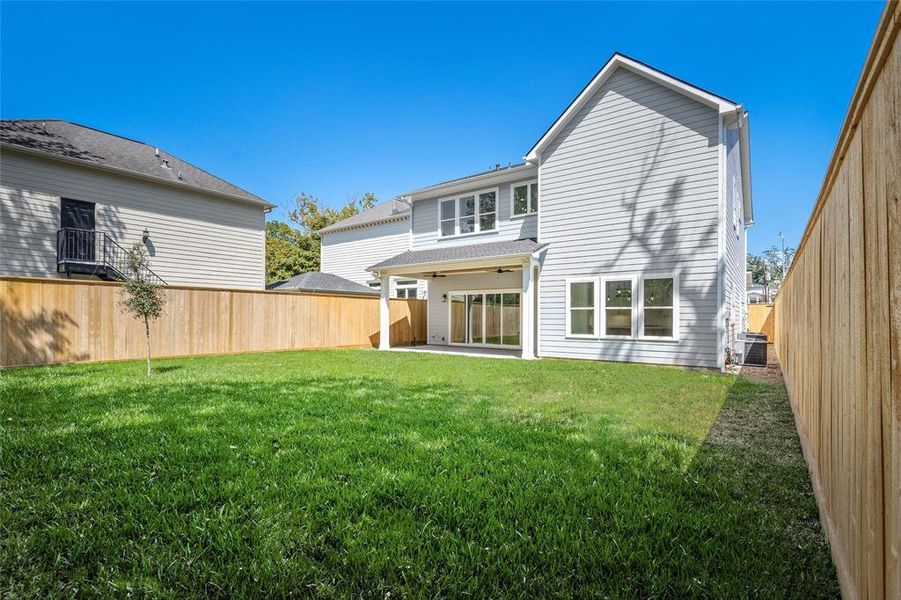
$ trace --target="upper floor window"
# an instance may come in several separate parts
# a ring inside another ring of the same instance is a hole
[[[440,213],[439,232],[441,237],[470,234],[495,230],[497,226],[497,189],[469,193],[455,198],[444,199],[440,203]]]
[[[537,212],[538,208],[538,185],[537,181],[528,182],[511,185],[512,210],[511,214],[515,217]]]

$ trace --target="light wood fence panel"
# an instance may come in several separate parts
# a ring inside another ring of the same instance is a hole
[[[747,305],[748,313],[748,331],[751,332],[766,334],[768,343],[775,343],[776,339],[775,328],[775,312],[774,305],[770,304],[757,303]]]
[[[901,598],[901,51],[898,40],[901,12],[898,2],[888,2],[845,121],[819,197],[792,266],[775,302],[776,347],[786,382],[844,595],[850,598]]]
[[[151,326],[152,353],[156,357],[340,347],[377,347],[379,339],[379,301],[377,297],[179,287],[167,287],[164,315]],[[144,331],[140,322],[122,313],[119,306],[122,296],[121,284],[91,281],[2,277],[0,281],[0,367],[89,361],[137,359],[144,355]],[[390,300],[391,343],[398,346],[426,341],[426,300]]]

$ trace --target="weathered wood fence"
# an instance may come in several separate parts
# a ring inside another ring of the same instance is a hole
[[[339,347],[377,347],[379,340],[379,301],[377,297],[182,287],[166,287],[167,302],[164,315],[151,328],[153,356],[160,357]],[[144,356],[144,335],[142,324],[120,311],[121,284],[72,280],[0,277],[0,367],[89,361],[135,359]],[[391,300],[391,343],[396,344],[423,343],[426,338],[426,300]]]
[[[770,304],[757,303],[757,304],[747,304],[748,314],[748,331],[753,332],[766,334],[768,343],[776,343],[775,318],[775,314],[774,305]]]
[[[844,596],[851,598],[901,598],[901,50],[897,39],[901,18],[898,1],[888,2],[848,111],[821,191],[792,266],[776,300],[777,348],[822,517],[826,525]]]

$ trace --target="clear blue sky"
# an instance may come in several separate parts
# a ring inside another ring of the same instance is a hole
[[[145,141],[169,151],[278,204],[287,205],[305,190],[336,206],[369,190],[383,200],[410,189],[485,169],[496,163],[517,162],[612,53],[618,50],[745,105],[751,114],[753,183],[757,226],[750,231],[749,248],[754,253],[776,242],[780,229],[793,246],[803,231],[882,8],[882,3],[516,4],[21,4],[1,3],[0,112],[3,118],[62,118]]]

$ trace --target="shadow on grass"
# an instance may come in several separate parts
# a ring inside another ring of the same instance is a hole
[[[159,378],[94,386],[67,378],[28,391],[3,411],[9,415],[0,467],[5,480],[0,520],[0,568],[10,589],[25,582],[38,590],[129,591],[240,596],[292,593],[319,596],[448,595],[504,596],[639,595],[776,595],[785,590],[812,597],[832,592],[822,577],[822,548],[814,543],[800,544],[792,531],[808,512],[796,461],[772,461],[753,444],[793,451],[772,428],[772,412],[785,400],[774,396],[761,406],[756,397],[770,388],[735,383],[703,445],[680,436],[645,431],[632,437],[597,420],[587,424],[577,413],[515,415],[486,396],[446,382],[403,385],[381,377],[296,377],[275,381],[218,380],[206,383],[161,374]]]

